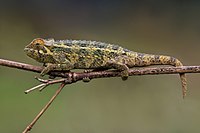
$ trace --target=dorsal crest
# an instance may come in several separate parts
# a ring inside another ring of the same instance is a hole
[[[44,45],[47,46],[53,46],[53,45],[55,41],[53,38],[48,38],[50,39],[45,39],[44,41]]]

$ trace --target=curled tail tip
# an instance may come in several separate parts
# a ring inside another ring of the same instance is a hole
[[[183,95],[182,93],[183,97],[183,100],[187,95],[186,91],[183,91]]]
[[[183,100],[187,95],[187,89],[186,84],[183,88],[182,92],[183,96]]]
[[[183,99],[186,97],[187,93],[187,83],[186,76],[183,72],[183,74],[180,74],[182,85],[182,89]]]

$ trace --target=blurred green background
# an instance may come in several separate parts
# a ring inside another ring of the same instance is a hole
[[[139,52],[169,55],[176,57],[182,61],[186,65],[199,65],[200,55],[200,1],[172,0],[140,0],[124,1],[120,0],[110,1],[103,0],[83,1],[51,0],[47,1],[33,0],[35,1],[23,0],[14,1],[10,0],[4,1],[0,0],[0,58],[8,59],[38,65],[42,65],[27,57],[22,49],[35,38],[40,37],[44,38],[65,39],[82,39],[102,41],[121,45],[126,48]],[[180,80],[178,75],[135,76],[130,77],[128,81],[122,81],[121,78],[114,78],[93,80],[89,83],[78,82],[69,86],[68,84],[53,104],[32,129],[32,133],[120,133],[186,133],[190,132],[195,133],[200,133],[200,87],[200,74],[187,74],[189,91],[187,96],[183,101],[182,97]],[[22,92],[25,90],[39,83],[33,78],[40,75],[35,73],[0,66],[0,132],[5,133],[13,133],[22,132],[46,103],[54,93],[58,87],[58,85],[51,86],[40,93],[36,91],[26,95]]]

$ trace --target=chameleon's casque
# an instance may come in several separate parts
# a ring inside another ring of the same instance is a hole
[[[52,70],[58,70],[63,71],[61,70],[82,69],[111,69],[113,68],[121,71],[121,75],[123,80],[128,79],[128,72],[129,68],[140,66],[159,65],[163,65],[182,66],[182,64],[179,60],[175,58],[170,56],[158,55],[147,54],[135,52],[129,50],[117,45],[100,42],[95,41],[77,40],[59,40],[55,41],[54,39],[46,39],[38,38],[33,40],[30,44],[26,46],[24,50],[28,56],[34,59],[39,62],[44,63],[46,66],[41,73],[41,75],[45,75],[47,73]],[[181,80],[182,82],[183,98],[186,94],[187,87],[186,84],[186,78],[185,74],[180,74]]]

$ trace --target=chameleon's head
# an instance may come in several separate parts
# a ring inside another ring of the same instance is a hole
[[[51,54],[50,47],[53,46],[54,40],[55,39],[46,39],[38,38],[36,39],[35,39],[28,45],[24,48],[25,53],[30,57],[34,59],[39,62],[45,63],[52,62],[48,60],[50,59],[49,58]]]

